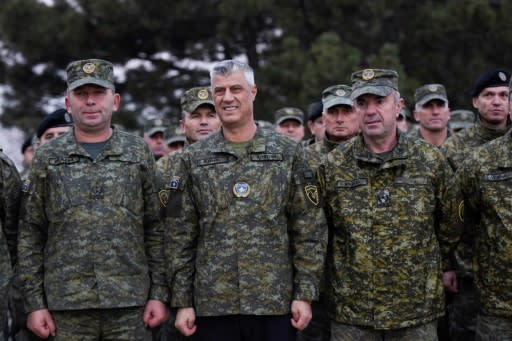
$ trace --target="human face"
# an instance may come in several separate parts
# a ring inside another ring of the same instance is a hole
[[[65,99],[66,108],[72,115],[74,122],[75,130],[89,134],[96,134],[104,132],[110,129],[112,113],[118,110],[120,102],[120,95],[116,94],[110,89],[91,84],[88,84],[69,91]]]
[[[194,111],[192,113],[184,112],[184,117],[180,122],[180,126],[188,141],[191,143],[201,140],[220,130],[221,123],[214,109],[216,109],[210,105],[201,105]]]
[[[364,137],[372,142],[378,143],[381,141],[385,141],[396,137],[396,118],[398,115],[403,104],[403,99],[399,99],[395,98],[397,93],[394,91],[389,95],[385,97],[370,94],[366,94],[359,96],[354,103],[355,112],[359,115],[361,122],[361,127]]]
[[[25,164],[26,165],[31,165],[33,157],[34,157],[34,148],[30,144],[25,150],[23,153],[23,161]]]
[[[360,120],[358,115],[355,111],[352,106],[346,105],[335,105],[327,109],[323,114],[326,134],[330,140],[339,142],[347,140],[356,135],[359,131]]]
[[[39,146],[43,145],[49,141],[70,131],[71,130],[71,126],[63,126],[61,127],[55,127],[47,129],[41,136],[39,140]]]
[[[166,146],[166,153],[169,154],[174,153],[178,151],[183,149],[184,147],[184,143],[180,141],[181,142],[175,142],[171,144]]]
[[[407,120],[403,116],[399,115],[397,118],[397,127],[401,132],[406,133],[407,133],[409,128]]]
[[[314,121],[308,121],[307,124],[309,130],[314,137],[315,138],[315,142],[321,141],[323,138],[325,134],[325,129],[324,120],[322,116],[317,117]]]
[[[280,133],[291,138],[297,142],[301,142],[303,138],[305,133],[304,131],[304,127],[301,123],[296,120],[292,119],[288,119],[281,122],[281,123],[276,126],[275,130]]]
[[[164,135],[162,132],[156,132],[150,136],[146,135],[144,139],[148,145],[154,156],[158,158],[164,155],[165,155],[166,149]]]
[[[509,89],[505,86],[500,86],[498,87],[491,87],[483,89],[477,97],[473,97],[472,101],[474,107],[478,110],[482,124],[485,126],[492,128],[503,128],[506,126],[507,116],[509,113]]]
[[[255,85],[250,85],[245,78],[243,71],[237,71],[226,76],[218,74],[212,77],[212,89],[215,108],[223,127],[228,128],[253,124],[253,102],[257,93],[257,89]]]
[[[437,99],[433,99],[422,105],[419,110],[414,113],[416,119],[419,123],[421,127],[427,130],[435,132],[440,131],[447,129],[448,122],[450,118],[450,111],[446,102]]]

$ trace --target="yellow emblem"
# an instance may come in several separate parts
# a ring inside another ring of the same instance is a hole
[[[94,63],[87,63],[83,66],[83,70],[86,74],[90,74],[94,72],[96,67]]]
[[[373,70],[371,69],[364,69],[362,73],[362,79],[366,81],[373,79],[375,76],[375,74]]]
[[[345,96],[346,92],[344,90],[340,89],[336,91],[335,94],[340,97],[341,97]]]
[[[167,207],[167,205],[169,198],[169,194],[167,190],[160,190],[158,193],[159,198],[160,202],[163,207]]]
[[[204,89],[203,89],[199,91],[198,90],[197,97],[198,99],[203,100],[207,99],[208,97],[208,91]]]
[[[437,90],[437,86],[435,85],[429,85],[428,90],[431,92],[436,92]]]
[[[458,212],[459,218],[461,222],[464,222],[464,201],[461,201],[459,204],[458,208]]]
[[[319,198],[319,194],[317,186],[313,185],[306,185],[304,188],[305,193],[307,198],[316,206],[318,206],[320,201]]]

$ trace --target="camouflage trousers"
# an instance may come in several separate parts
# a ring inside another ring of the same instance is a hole
[[[77,311],[52,311],[51,313],[56,325],[56,336],[49,339],[56,341],[105,341],[109,340],[114,341],[142,341],[151,340],[151,332],[143,325],[143,307],[136,307],[132,308],[106,309],[75,310]]]
[[[437,322],[435,321],[421,325],[407,328],[388,330],[378,330],[350,325],[343,324],[331,321],[331,341],[408,341],[412,340],[417,341],[437,341]]]
[[[476,341],[512,341],[512,318],[506,318],[486,316],[479,314],[477,318]]]

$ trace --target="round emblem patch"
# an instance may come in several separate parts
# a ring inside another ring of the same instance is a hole
[[[233,192],[236,197],[240,198],[244,198],[248,197],[249,194],[251,189],[250,190],[250,186],[247,183],[243,182],[237,182],[233,187]]]
[[[342,97],[346,95],[346,92],[344,90],[340,89],[336,91],[335,94],[340,97]]]
[[[367,81],[373,79],[375,76],[375,74],[373,70],[371,69],[364,69],[362,73],[362,79]]]
[[[85,73],[90,74],[94,72],[96,67],[95,64],[91,63],[87,63],[82,67],[84,68],[82,68]]]
[[[502,72],[499,72],[498,75],[500,79],[500,80],[504,81],[508,80],[507,79],[506,75]]]
[[[198,90],[197,97],[199,99],[204,100],[208,98],[208,94],[207,90],[203,89],[199,91]]]
[[[429,85],[428,90],[431,92],[436,92],[437,90],[437,86],[435,85]]]

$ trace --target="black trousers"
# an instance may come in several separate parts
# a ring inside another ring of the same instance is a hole
[[[286,315],[259,316],[253,315],[235,315],[204,317],[197,317],[196,321],[197,327],[197,338],[201,341],[296,341],[296,331],[290,323],[291,315]]]

